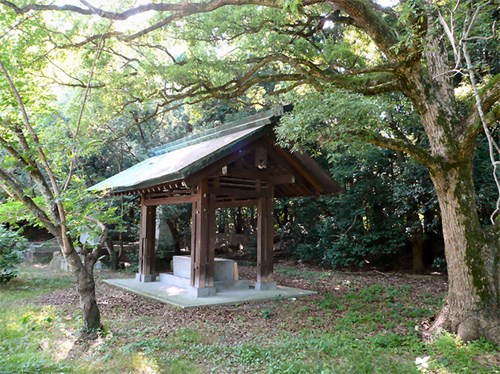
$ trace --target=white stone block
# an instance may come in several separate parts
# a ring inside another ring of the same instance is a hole
[[[215,258],[214,279],[215,282],[230,282],[238,280],[238,276],[237,263],[233,260],[219,258]],[[183,278],[190,279],[191,273],[191,256],[173,256],[172,262],[173,272],[174,275]]]
[[[255,282],[255,290],[260,291],[264,291],[275,290],[277,289],[277,285],[276,282]]]

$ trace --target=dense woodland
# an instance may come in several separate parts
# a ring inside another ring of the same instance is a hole
[[[105,200],[86,191],[89,186],[146,158],[149,149],[184,135],[236,119],[277,104],[292,102],[294,109],[276,129],[277,142],[292,149],[303,149],[313,154],[342,186],[343,193],[318,199],[296,199],[277,202],[275,213],[276,240],[285,256],[334,268],[408,269],[418,271],[449,270],[449,297],[437,324],[467,340],[485,336],[496,341],[500,335],[498,316],[499,207],[498,140],[499,55],[496,29],[499,13],[494,1],[397,1],[387,7],[373,1],[221,1],[138,3],[126,0],[112,5],[101,2],[59,3],[0,0],[0,180],[1,194],[0,221],[8,225],[39,225],[52,234],[73,268],[81,295],[90,295],[89,304],[83,303],[85,325],[100,327],[93,287],[93,265],[113,240],[123,239],[122,231],[133,239],[137,220],[137,201],[132,198]],[[254,215],[252,208],[218,212],[218,232],[252,234]],[[180,247],[190,216],[183,206],[165,209],[163,215]],[[100,237],[96,244],[79,249],[86,257],[82,263],[75,250],[80,233],[91,231]]]

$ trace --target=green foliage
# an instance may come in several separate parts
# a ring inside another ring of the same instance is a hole
[[[27,240],[14,231],[9,230],[2,225],[0,225],[0,283],[5,283],[16,277],[19,272],[18,267],[23,259],[23,253],[28,250],[28,244]]]
[[[307,111],[307,105],[300,103],[295,114],[283,121],[279,131],[281,138],[288,142],[290,138],[297,148],[303,148],[318,155],[320,160],[343,189],[342,194],[317,200],[307,199],[297,199],[277,203],[280,236],[286,241],[285,248],[297,258],[306,261],[317,262],[336,267],[357,267],[376,266],[386,270],[397,259],[409,253],[412,240],[437,241],[442,240],[438,203],[427,169],[401,153],[374,148],[356,140],[355,135],[347,145],[345,138],[353,135],[343,127],[340,119],[336,121],[335,110],[322,107],[329,105],[329,100],[323,104],[319,103],[313,104],[313,110]],[[481,220],[487,225],[496,199],[496,189],[488,171],[491,167],[484,139],[479,137],[474,163],[474,176]],[[389,102],[382,107],[391,109],[391,119],[401,124],[401,129],[412,136],[417,144],[427,146],[428,140],[418,127],[418,121],[412,113],[406,101],[397,102],[391,97]],[[338,121],[339,130],[347,133],[329,137],[332,131],[328,127]],[[345,121],[356,121],[356,114],[340,111],[346,115]],[[447,265],[441,262],[438,271],[444,271]],[[322,123],[320,118],[333,118],[334,120]],[[285,221],[280,216],[286,210],[288,217]],[[376,131],[376,126],[370,130],[367,126],[366,131]],[[431,260],[424,264],[431,267]],[[317,148],[318,141],[323,147]]]
[[[288,10],[289,9],[292,13],[297,14],[299,10],[299,8],[302,4],[302,0],[284,0],[283,3],[283,8],[284,10]]]
[[[378,132],[384,127],[383,114],[388,108],[386,102],[379,98],[369,97],[327,86],[324,91],[319,92],[313,91],[307,91],[300,95],[294,94],[289,96],[290,101],[294,103],[294,111],[284,117],[277,130],[277,134],[282,145],[294,144],[298,147],[310,144],[319,144],[322,149],[333,149],[346,140],[350,143],[356,143],[360,150],[361,144],[372,138],[370,134]]]
[[[0,364],[1,370],[7,373],[62,372],[68,372],[72,366],[65,363],[59,363],[54,361],[47,352],[40,351],[40,341],[43,337],[55,339],[61,334],[56,332],[58,325],[61,321],[54,308],[26,307],[20,308],[14,312],[9,312],[5,305],[1,305],[2,315],[0,319]]]
[[[412,237],[420,235],[431,235],[438,236],[440,227],[436,200],[431,182],[424,168],[393,152],[372,148],[360,153],[345,147],[339,147],[337,152],[329,155],[334,161],[330,170],[334,178],[341,184],[343,191],[340,195],[322,198],[318,200],[306,199],[298,199],[287,202],[289,212],[294,218],[280,230],[281,237],[287,242],[286,247],[297,258],[307,261],[319,262],[334,267],[390,266],[394,254],[402,252]],[[309,217],[319,217],[313,221]]]
[[[20,222],[27,223],[34,226],[38,226],[41,224],[26,207],[23,203],[13,199],[9,199],[4,202],[0,204],[0,223],[7,224],[10,226],[14,226]],[[38,205],[44,206],[43,198],[39,197],[35,197],[34,200]]]
[[[272,307],[264,307],[266,308],[262,308],[260,314],[262,317],[263,318],[267,320],[272,318],[274,314],[274,311]]]

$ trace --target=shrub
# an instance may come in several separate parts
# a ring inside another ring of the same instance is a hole
[[[23,261],[23,254],[28,248],[28,241],[17,233],[17,232],[9,230],[0,224],[0,283],[5,283],[14,278],[18,275],[18,271],[17,266]]]

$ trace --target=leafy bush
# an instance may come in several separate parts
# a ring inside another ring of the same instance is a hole
[[[23,254],[28,248],[28,241],[16,232],[9,230],[0,224],[0,282],[5,283],[14,278],[18,275],[18,271],[17,266],[22,262]]]
[[[361,153],[350,148],[341,147],[331,150],[330,156],[333,167],[330,171],[333,178],[342,186],[342,193],[331,196],[324,196],[316,200],[303,198],[288,201],[287,214],[291,217],[279,232],[290,255],[307,262],[313,262],[335,268],[353,268],[374,267],[386,270],[398,265],[399,258],[408,254],[413,238],[434,235],[440,239],[440,225],[438,205],[428,173],[423,167],[408,160],[394,152],[372,148],[366,149]]]

